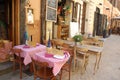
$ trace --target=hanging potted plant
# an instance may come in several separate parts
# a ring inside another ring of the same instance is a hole
[[[82,35],[78,34],[74,36],[73,39],[75,41],[75,45],[79,42],[83,41],[82,40]]]

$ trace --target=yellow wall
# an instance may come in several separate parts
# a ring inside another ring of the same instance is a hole
[[[46,40],[48,40],[49,36],[49,31],[50,33],[50,39],[52,39],[52,22],[48,21],[46,23]]]
[[[34,10],[34,24],[32,25],[26,25],[27,27],[27,29],[29,37],[32,35],[32,42],[36,43],[40,43],[40,39],[41,35],[40,34],[41,31],[40,26],[41,28],[40,24],[41,20],[40,19],[40,4],[41,0],[30,0],[31,8],[35,9]]]

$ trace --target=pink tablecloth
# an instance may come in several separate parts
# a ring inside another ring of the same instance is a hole
[[[69,53],[65,54],[65,58],[63,59],[59,59],[52,57],[54,56],[48,56],[50,57],[45,56],[46,51],[44,51],[42,52],[36,53],[34,58],[39,61],[46,62],[49,64],[49,67],[53,67],[53,74],[56,76],[58,74],[62,67],[68,60],[70,56]]]
[[[31,57],[33,57],[34,54],[42,51],[46,51],[46,46],[42,45],[38,45],[35,47],[25,47],[25,45],[17,45],[19,46],[14,46],[14,48],[21,49],[22,50],[21,57],[24,57],[24,64],[26,65],[32,62]]]

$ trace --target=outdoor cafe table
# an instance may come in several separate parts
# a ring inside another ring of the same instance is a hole
[[[32,62],[31,56],[32,57],[33,57],[35,53],[41,52],[42,51],[46,51],[46,46],[44,45],[38,44],[37,46],[33,47],[28,46],[24,45],[20,45],[14,46],[14,48],[19,49],[21,49],[22,50],[21,57],[25,58],[24,59],[23,63],[26,65],[27,65]]]
[[[52,70],[54,75],[56,76],[59,72],[64,64],[67,62],[70,57],[70,56],[68,52],[66,52],[65,51],[64,58],[60,59],[53,56],[55,55],[51,56],[45,56],[47,55],[46,52],[47,51],[41,51],[43,52],[36,53],[34,57],[34,59],[36,59],[38,61],[46,62],[50,65],[48,66],[53,68],[53,70]]]
[[[101,59],[103,48],[104,47],[100,47],[91,45],[80,45],[82,44],[75,45],[75,42],[73,41],[64,40],[56,39],[58,41],[62,41],[64,43],[68,44],[72,47],[74,47],[74,54],[73,63],[74,61],[73,66],[73,70],[75,70],[75,66],[76,56],[76,47],[81,48],[86,48],[90,51],[94,52],[96,56],[96,59],[94,67],[94,75],[96,71],[96,69],[100,68],[99,67],[99,64]]]
[[[99,64],[101,59],[103,48],[103,47],[94,46],[90,45],[78,45],[75,47],[86,48],[90,51],[94,52],[95,56],[96,54],[96,59],[94,67],[94,73],[95,75],[96,69],[100,68],[99,67]]]

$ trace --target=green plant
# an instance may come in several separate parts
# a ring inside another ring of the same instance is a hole
[[[81,42],[82,40],[82,35],[75,35],[73,38],[75,42]]]

